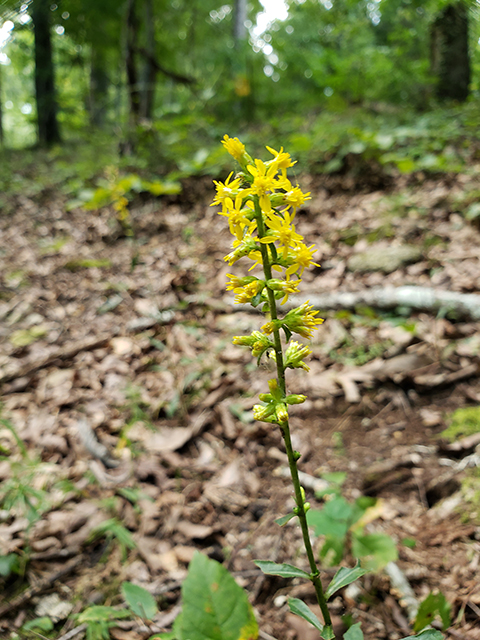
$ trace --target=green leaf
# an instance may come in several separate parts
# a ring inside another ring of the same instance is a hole
[[[341,538],[331,537],[333,536],[327,536],[324,544],[320,552],[320,558],[325,561],[328,566],[334,566],[339,564],[342,559],[344,554],[345,544],[345,537]]]
[[[156,602],[153,596],[145,589],[130,582],[124,582],[121,587],[122,593],[131,610],[138,616],[145,619],[151,619],[154,617],[158,610]]]
[[[288,598],[288,604],[291,612],[301,617],[307,621],[323,634],[324,627],[321,623],[317,617],[303,601],[297,598]]]
[[[415,632],[422,630],[433,621],[437,614],[440,616],[444,630],[450,626],[450,606],[443,593],[430,593],[420,604],[413,628]]]
[[[443,634],[439,631],[432,629],[428,629],[423,631],[419,634],[412,636],[405,637],[399,640],[444,640]]]
[[[12,573],[18,573],[19,569],[19,559],[18,555],[14,553],[11,553],[6,555],[0,556],[0,575],[4,577],[8,577]]]
[[[183,584],[182,590],[183,606],[181,618],[178,624],[173,627],[175,632],[181,639],[196,640],[254,640],[258,639],[258,627],[245,592],[222,565],[197,552],[190,563],[188,575]]]
[[[317,510],[311,509],[307,514],[308,525],[314,527],[316,536],[322,535],[329,536],[336,538],[344,538],[351,524],[351,519],[353,512],[352,506],[341,496],[337,496],[325,503],[323,510]]]
[[[339,486],[342,486],[346,480],[347,474],[346,472],[326,472],[328,473],[323,473],[321,477],[330,483],[333,483]]]
[[[363,565],[368,571],[378,571],[385,566],[391,561],[396,561],[398,557],[398,553],[397,548],[392,538],[386,534],[376,533],[361,535],[357,532],[353,532],[352,537],[352,553],[355,558],[359,558],[370,557]]]
[[[292,333],[288,326],[286,325],[282,325],[282,329],[283,329],[286,337],[286,341],[287,343],[290,339],[292,335]]]
[[[290,513],[282,517],[275,520],[275,523],[279,525],[279,526],[283,526],[287,523],[294,517],[297,515],[293,512],[290,512]]]
[[[124,609],[116,609],[110,606],[94,605],[89,607],[78,615],[78,621],[81,623],[87,623],[112,622],[116,620],[131,617],[131,612]]]
[[[366,573],[368,571],[357,564],[354,568],[341,567],[337,572],[330,583],[325,594],[327,600],[340,589],[350,584]]]
[[[252,298],[250,302],[253,307],[257,307],[262,301],[262,291],[260,291]]]
[[[49,617],[43,616],[45,617],[40,617],[29,621],[23,625],[22,630],[25,631],[37,630],[41,631],[46,632],[53,630],[54,626],[52,621]]]
[[[345,632],[344,636],[344,640],[364,640],[364,636],[362,631],[360,623],[357,623],[349,627],[349,629]]]
[[[14,346],[19,348],[27,346],[46,335],[48,331],[45,325],[36,325],[28,329],[22,329],[15,331],[10,335],[9,340],[12,344]]]
[[[265,574],[286,577],[298,577],[308,579],[310,579],[310,574],[292,565],[286,563],[280,564],[274,563],[276,562],[255,560],[254,562]]]

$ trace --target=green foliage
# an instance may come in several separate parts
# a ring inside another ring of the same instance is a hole
[[[301,617],[314,626],[320,633],[320,637],[326,640],[334,640],[335,635],[331,626],[324,625],[319,621],[317,617],[303,601],[297,598],[289,598],[288,602],[291,612]]]
[[[441,632],[433,629],[427,629],[414,636],[410,636],[402,638],[401,640],[443,640],[444,637]]]
[[[111,606],[95,605],[86,609],[77,616],[78,624],[87,624],[86,635],[87,640],[110,640],[110,636],[109,629],[114,626],[118,620],[128,618],[132,616],[131,611],[124,609],[117,609]]]
[[[52,621],[49,617],[43,616],[29,621],[22,626],[22,631],[28,632],[30,631],[35,632],[48,632],[54,630],[54,625]]]
[[[447,629],[451,623],[450,612],[451,608],[443,593],[436,593],[431,592],[421,603],[414,624],[414,631],[420,631],[423,629],[433,621],[438,614],[442,622],[442,626],[443,630]]]
[[[212,637],[218,640],[256,640],[258,636],[258,629],[251,606],[244,591],[237,584],[234,579],[222,565],[197,552],[190,563],[188,575],[182,586],[182,598],[183,604],[182,611],[175,621],[173,635],[160,635],[163,640],[169,637],[178,640],[207,640]]]
[[[362,631],[360,627],[360,623],[356,623],[349,627],[349,629],[345,632],[344,636],[344,640],[363,640],[364,636]]]
[[[449,416],[448,420],[450,423],[447,429],[441,432],[440,436],[452,442],[457,439],[466,436],[476,433],[480,431],[480,406],[476,406],[474,407],[468,407],[460,408],[455,411]]]
[[[391,561],[395,561],[398,556],[396,546],[391,537],[382,533],[364,533],[364,525],[374,517],[376,501],[374,498],[364,497],[357,498],[353,503],[348,502],[341,494],[340,484],[334,485],[322,494],[322,498],[330,492],[330,497],[321,510],[310,509],[307,515],[308,524],[314,528],[315,535],[326,537],[320,552],[320,558],[325,562],[333,566],[339,563],[344,555],[349,543],[353,557],[362,560],[363,569],[370,571],[378,571]],[[339,477],[340,483],[345,478]]]
[[[37,458],[28,454],[24,444],[18,436],[12,423],[8,419],[0,418],[0,425],[7,429],[13,434],[21,455],[21,460],[16,460],[8,456],[0,455],[0,460],[8,460],[10,467],[10,476],[0,484],[0,507],[17,515],[21,515],[27,518],[30,526],[34,524],[52,505],[50,490],[56,483],[48,472],[51,468],[48,464],[44,464]]]
[[[126,558],[128,551],[136,548],[136,544],[130,531],[116,518],[111,518],[101,523],[94,528],[90,536],[90,540],[94,540],[105,537],[108,541],[116,541],[120,546],[122,552],[122,556]]]
[[[151,619],[154,617],[158,610],[156,602],[153,596],[145,589],[130,582],[124,582],[121,589],[124,597],[132,612],[136,615],[144,619]]]
[[[0,576],[7,578],[14,573],[19,573],[20,569],[20,564],[18,555],[14,553],[10,553],[6,555],[0,555]]]

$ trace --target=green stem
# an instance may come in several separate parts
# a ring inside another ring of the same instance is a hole
[[[304,543],[311,571],[311,579],[315,589],[317,600],[323,615],[325,625],[331,626],[331,619],[321,582],[319,570],[316,563],[309,533],[304,502],[297,465],[297,455],[292,446],[289,423],[288,421],[280,425],[285,445],[294,490],[295,500],[297,506],[295,511],[300,523]],[[273,329],[273,335],[274,347],[276,358],[277,376],[280,389],[286,396],[285,370],[280,333],[278,329]],[[272,278],[272,272],[269,252],[266,244],[260,243],[264,274],[267,281]],[[257,196],[254,200],[257,224],[258,238],[265,237],[265,228],[262,214]],[[267,291],[271,320],[277,320],[276,298],[273,291],[267,287]]]

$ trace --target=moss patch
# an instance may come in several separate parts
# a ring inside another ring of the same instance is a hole
[[[451,414],[449,421],[450,423],[449,427],[441,433],[441,437],[442,437],[452,442],[458,438],[467,436],[475,433],[480,432],[480,406],[470,407],[460,408]]]

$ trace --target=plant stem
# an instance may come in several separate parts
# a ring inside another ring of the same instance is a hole
[[[317,600],[323,615],[325,625],[331,626],[331,619],[321,582],[319,570],[316,564],[308,528],[303,494],[300,482],[297,465],[297,455],[292,446],[289,423],[288,421],[279,425],[282,431],[293,485],[296,505],[296,514],[299,520],[305,547],[311,571],[311,579],[315,589]],[[276,358],[277,378],[282,393],[286,396],[285,370],[282,345],[279,330],[275,328],[273,332],[274,349]],[[267,281],[272,278],[272,270],[267,244],[261,243],[261,250],[264,274]],[[262,214],[257,196],[254,200],[257,224],[258,238],[265,237],[265,228]],[[278,319],[274,291],[267,287],[267,291],[271,320]]]

